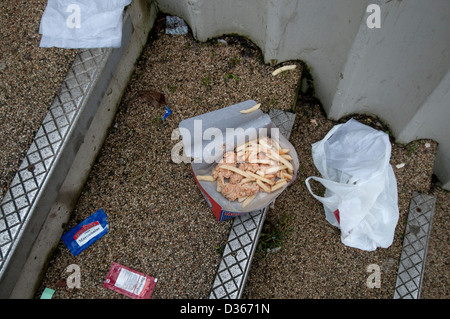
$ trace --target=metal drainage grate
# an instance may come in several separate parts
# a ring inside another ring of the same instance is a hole
[[[398,273],[394,295],[394,299],[420,299],[422,281],[423,277],[428,246],[435,206],[436,197],[414,192],[412,198],[410,205],[408,218],[400,261],[398,269]]]
[[[210,299],[239,299],[243,292],[253,256],[257,247],[258,241],[269,206],[262,210],[235,217],[229,235],[210,293]],[[292,130],[295,119],[295,114],[276,109],[270,110],[269,115],[275,126],[279,128],[281,134],[288,139]]]

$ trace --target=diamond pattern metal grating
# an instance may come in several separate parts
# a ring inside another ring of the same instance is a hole
[[[396,285],[394,295],[394,299],[420,299],[422,281],[423,277],[428,246],[435,206],[436,197],[414,192],[411,200],[402,251],[399,264]]]
[[[258,241],[269,207],[267,206],[262,210],[235,217],[232,224],[229,235],[210,293],[210,299],[239,299],[243,292],[253,256],[257,247]],[[295,120],[295,114],[276,109],[272,109],[269,113],[271,119],[275,126],[279,128],[282,135],[289,139]]]
[[[246,277],[248,273],[252,257],[257,246],[257,240],[265,218],[268,207],[263,210],[254,212],[241,216],[235,218],[223,254],[210,295],[210,299],[221,299],[225,298],[234,299],[238,299],[242,294]]]
[[[91,49],[81,51],[76,57],[43,121],[32,142],[2,201],[0,208],[0,274],[3,273],[4,267],[16,243],[19,239],[26,223],[32,214],[33,204],[41,191],[64,142],[69,132],[75,125],[76,119],[85,98],[96,82],[97,78],[105,63],[107,54],[112,49]]]

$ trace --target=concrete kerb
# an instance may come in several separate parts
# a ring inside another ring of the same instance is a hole
[[[15,177],[1,204],[0,227],[0,256],[1,260],[0,277],[0,298],[33,298],[41,279],[48,259],[60,240],[63,230],[63,224],[67,223],[92,166],[111,125],[125,89],[134,70],[135,63],[146,43],[148,35],[156,19],[157,8],[152,0],[139,0],[134,2],[124,11],[123,35],[122,46],[117,49],[94,49],[80,51],[60,88],[53,103]],[[54,151],[47,157],[43,156],[43,148]],[[53,140],[53,133],[59,136],[58,140]],[[28,192],[30,183],[35,187]],[[35,170],[28,170],[31,164]],[[42,166],[42,172],[35,169]],[[32,163],[33,156],[38,158]],[[26,199],[26,205],[20,205]]]

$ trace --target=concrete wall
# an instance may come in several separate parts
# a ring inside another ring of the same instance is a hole
[[[450,1],[446,0],[382,0],[183,0],[158,0],[158,10],[182,17],[191,26],[195,39],[202,41],[229,33],[236,33],[248,37],[262,49],[267,64],[275,59],[278,63],[290,60],[301,59],[309,65],[313,74],[317,93],[330,119],[337,119],[352,113],[364,113],[377,115],[391,127],[398,142],[405,143],[422,138],[432,138],[439,143],[435,172],[446,188],[450,190],[450,125],[450,101],[449,97],[450,79],[450,43],[448,33],[450,29]],[[369,4],[376,4],[380,9],[380,28],[369,28],[366,21],[373,22],[375,11],[367,11]]]

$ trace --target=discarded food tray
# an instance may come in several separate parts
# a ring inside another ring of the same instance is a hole
[[[179,126],[186,158],[190,158],[193,174],[196,182],[218,221],[221,221],[264,208],[276,199],[297,177],[299,163],[296,151],[292,144],[281,134],[279,130],[272,122],[270,116],[262,112],[255,101],[250,100],[181,121]]]

